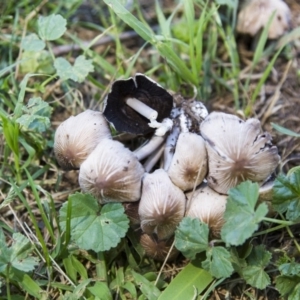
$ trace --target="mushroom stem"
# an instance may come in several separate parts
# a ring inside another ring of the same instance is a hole
[[[168,171],[169,168],[174,154],[177,141],[180,133],[180,129],[179,126],[174,126],[171,132],[167,138],[166,141],[166,145],[164,151],[164,170],[167,171]]]
[[[165,147],[163,143],[154,153],[153,153],[148,157],[143,166],[145,170],[145,172],[149,173],[160,158],[161,157]]]
[[[129,98],[127,99],[126,100],[126,104],[143,116],[151,121],[155,121],[159,113],[144,103],[139,100],[135,98]]]
[[[164,141],[165,140],[164,136],[161,136],[153,135],[151,139],[149,140],[147,144],[143,145],[142,147],[138,149],[133,152],[135,156],[136,156],[138,160],[141,160],[148,156],[156,150]]]

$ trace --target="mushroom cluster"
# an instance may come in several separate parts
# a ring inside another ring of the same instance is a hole
[[[151,79],[141,74],[137,74],[132,79],[115,81],[106,99],[103,113],[88,110],[63,122],[57,129],[55,136],[54,149],[58,163],[65,169],[79,169],[79,184],[83,192],[89,193],[98,199],[101,204],[109,202],[122,202],[133,227],[138,229],[141,244],[144,248],[147,255],[158,260],[164,260],[173,242],[175,229],[184,216],[195,217],[208,224],[212,237],[218,237],[223,223],[223,216],[226,205],[226,199],[229,189],[248,179],[263,185],[274,171],[280,160],[276,146],[272,146],[270,134],[261,132],[260,123],[257,119],[243,120],[233,115],[217,112],[208,113],[206,107],[199,101],[185,99],[179,95],[173,95]],[[121,142],[112,137],[109,123],[116,131],[134,134],[139,142],[131,143]],[[177,249],[172,249],[168,259],[174,259],[178,253]]]

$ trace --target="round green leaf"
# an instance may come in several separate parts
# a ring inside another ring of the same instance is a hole
[[[116,246],[125,235],[129,226],[129,221],[126,215],[125,215],[123,206],[119,203],[110,203],[105,205],[101,208],[95,198],[88,194],[75,193],[76,194],[69,196],[68,202],[72,202],[70,204],[66,203],[63,205],[60,211],[60,224],[63,230],[66,230],[66,225],[68,205],[71,205],[71,214],[70,218],[71,236],[75,243],[81,248],[87,250],[93,250],[97,252],[109,250],[111,248]]]
[[[64,34],[66,30],[66,26],[67,22],[66,21],[61,15],[55,15],[55,14],[45,17],[41,16],[38,20],[38,32],[41,39],[51,41],[55,40],[59,38]]]

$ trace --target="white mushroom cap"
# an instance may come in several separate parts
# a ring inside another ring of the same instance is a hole
[[[173,183],[184,191],[190,190],[202,182],[207,173],[207,154],[205,144],[205,142],[201,136],[194,133],[181,133],[178,138],[176,146],[174,155],[171,162],[168,172],[168,174]]]
[[[201,134],[206,142],[209,164],[209,169],[207,179],[208,185],[216,191],[220,193],[226,194],[230,188],[234,187],[242,181],[249,180],[262,184],[276,168],[280,159],[276,145],[272,146],[270,134],[261,132],[259,119],[250,119],[244,121],[233,115],[217,112],[213,112],[201,123]]]
[[[156,171],[150,174],[146,174],[143,179],[143,183],[142,194],[139,207],[139,214],[141,222],[141,227],[144,232],[148,234],[155,233],[159,239],[165,239],[173,234],[178,224],[184,217],[186,200],[183,191],[173,184],[166,172],[162,169],[157,169]]]
[[[248,0],[245,4],[240,11],[238,15],[237,30],[238,32],[248,34],[252,36],[256,35],[260,29],[266,26],[274,11],[275,11],[275,15],[269,28],[268,34],[268,38],[275,39],[281,36],[289,29],[291,20],[291,14],[290,10],[288,6],[284,1],[280,0]]]
[[[87,110],[75,116],[72,116],[60,124],[55,133],[54,144],[54,150],[56,158],[61,167],[65,169],[78,169],[82,163],[102,139],[111,138],[111,134],[106,120],[101,112]]]
[[[141,181],[144,174],[144,169],[132,152],[119,142],[106,139],[101,142],[81,165],[79,175],[79,183],[82,190],[95,196],[101,203],[114,202],[133,202],[139,200],[141,193]]]
[[[187,194],[188,201],[186,215],[193,218],[198,218],[202,222],[208,224],[211,233],[213,237],[218,238],[220,234],[221,229],[224,223],[224,213],[226,208],[227,196],[219,194],[214,191],[206,185],[204,185],[197,189],[194,193],[192,192]]]

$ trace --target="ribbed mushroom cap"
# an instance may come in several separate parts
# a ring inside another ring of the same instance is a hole
[[[203,180],[207,173],[207,154],[204,140],[201,136],[194,133],[181,133],[177,141],[174,155],[172,159],[170,167],[169,166],[168,174],[173,183],[184,191],[191,190],[194,186],[198,186]]]
[[[204,223],[208,224],[212,237],[219,238],[221,229],[224,223],[224,213],[226,208],[227,196],[218,193],[214,191],[206,185],[204,185],[197,189],[194,193],[192,192],[187,194],[188,201],[187,206],[186,216],[200,219]]]
[[[173,105],[173,98],[165,89],[143,74],[137,74],[134,78],[130,78],[126,80],[118,80],[113,83],[111,91],[106,98],[104,114],[107,120],[114,126],[117,131],[138,134],[146,134],[154,131],[156,129],[149,126],[149,120],[137,112],[125,103],[128,98],[134,98],[139,100],[154,110],[158,112],[157,121],[160,122],[165,118],[169,118]]]
[[[54,150],[56,158],[61,167],[67,170],[74,169],[78,169],[82,163],[102,139],[111,138],[111,134],[106,120],[101,112],[87,110],[75,116],[72,116],[60,124],[55,133],[54,144]]]
[[[291,14],[290,10],[288,6],[284,1],[280,0],[247,0],[245,4],[241,9],[238,15],[237,30],[238,32],[246,34],[253,36],[257,34],[261,28],[263,28],[267,25],[269,20],[275,10],[275,15],[269,28],[268,35],[269,39],[275,39],[283,35],[290,27],[291,18]]]
[[[165,260],[172,245],[174,239],[172,238],[165,240],[159,240],[153,236],[151,236],[147,234],[142,234],[140,238],[140,242],[141,246],[145,249],[146,255],[154,259],[159,261],[163,261]],[[174,246],[167,261],[169,262],[173,260],[178,256],[179,252]]]
[[[178,224],[184,217],[186,200],[183,191],[173,184],[166,172],[161,169],[157,169],[156,171],[150,174],[146,174],[143,179],[143,183],[142,194],[139,207],[139,214],[141,222],[141,227],[144,232],[148,234],[155,233],[158,237],[158,239],[163,239],[167,238],[173,234]]]
[[[207,179],[209,186],[219,193],[227,194],[229,189],[246,180],[250,180],[262,184],[276,168],[280,159],[278,152],[277,147],[272,145],[270,134],[261,132],[259,119],[250,119],[244,121],[233,115],[217,112],[213,112],[201,123],[201,134],[206,142],[209,165],[209,169]]]
[[[101,203],[114,202],[133,202],[139,200],[141,193],[141,181],[144,174],[144,169],[130,150],[124,147],[124,145],[116,141],[106,139],[101,142],[81,165],[79,175],[79,183],[82,190],[95,196]]]

